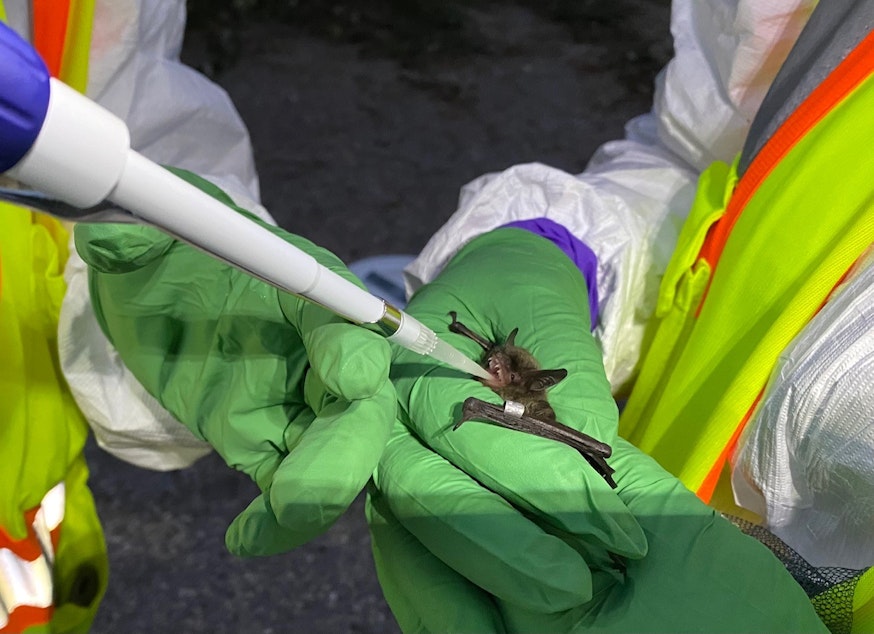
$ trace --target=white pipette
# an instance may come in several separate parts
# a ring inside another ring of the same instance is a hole
[[[357,324],[374,324],[392,342],[481,378],[491,378],[486,370],[441,339],[424,324],[317,263],[314,258],[131,149],[129,131],[121,119],[59,81],[50,79],[42,64],[28,46],[0,24],[0,50],[8,63],[0,65],[0,86],[10,86],[0,101],[0,169],[20,182],[76,208],[88,209],[108,200],[140,220],[157,227],[278,288],[312,301]]]

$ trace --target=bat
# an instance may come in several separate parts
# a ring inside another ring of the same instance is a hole
[[[610,446],[557,421],[556,415],[547,398],[546,391],[568,376],[565,369],[541,369],[536,359],[528,350],[515,344],[518,328],[513,329],[502,344],[493,342],[476,333],[457,320],[457,313],[453,311],[448,314],[453,318],[448,330],[472,339],[483,348],[482,366],[492,374],[492,379],[481,379],[482,383],[497,393],[506,402],[502,408],[474,397],[467,398],[462,407],[462,417],[455,425],[453,429],[470,420],[485,420],[503,427],[532,434],[562,442],[578,450],[594,469],[615,489],[616,484],[612,477],[614,471],[605,461],[613,453]]]

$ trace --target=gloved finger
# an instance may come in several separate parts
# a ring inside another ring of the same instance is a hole
[[[152,395],[194,434],[212,444],[229,465],[244,471],[261,485],[268,480],[265,456],[275,456],[277,461],[285,451],[283,436],[291,421],[303,421],[308,414],[303,395],[303,377],[308,363],[298,334],[288,323],[275,300],[275,290],[218,262],[183,244],[175,244],[166,256],[127,274],[91,273],[90,291],[96,317],[129,369]]]
[[[370,487],[365,509],[370,529],[373,555],[381,588],[403,632],[482,632],[497,633],[505,631],[491,599],[475,585],[438,559],[401,525],[392,514],[381,493],[374,487]]]
[[[235,552],[260,553],[266,549],[258,540],[270,536],[269,547],[291,550],[327,530],[348,507],[364,486],[375,468],[386,443],[391,425],[396,416],[396,398],[391,385],[387,383],[370,398],[350,402],[339,400],[324,405],[314,420],[293,440],[287,439],[290,452],[277,467],[269,484],[265,489],[266,499],[251,505],[235,520],[228,537],[229,547],[233,546]]]
[[[432,553],[453,569],[489,594],[541,611],[560,610],[590,600],[592,592],[592,579],[586,564],[574,550],[560,539],[545,532],[502,498],[488,490],[420,443],[399,421],[395,427],[373,479],[391,513]]]
[[[391,360],[391,348],[384,338],[359,326],[354,326],[326,309],[296,296],[279,292],[279,301],[286,318],[299,332],[313,368],[331,393],[348,400],[365,398],[378,390],[387,379]],[[335,255],[298,236],[284,235],[286,240],[309,253],[322,265],[359,286],[364,286]]]
[[[103,273],[123,273],[133,271],[146,265],[165,254],[174,243],[173,238],[153,227],[127,224],[79,223],[74,227],[74,238],[76,249],[82,259],[91,267]]]
[[[231,554],[244,557],[269,556],[289,551],[302,543],[300,534],[279,524],[269,501],[269,488],[265,493],[259,494],[231,523],[226,530],[225,539],[226,547]]]
[[[391,347],[385,338],[361,327],[346,322],[323,309],[313,305],[302,307],[299,321],[302,340],[312,367],[324,383],[329,392],[347,400],[366,399],[388,382],[391,360]]]
[[[498,610],[508,632],[547,634],[567,634],[572,632],[585,631],[579,629],[580,622],[584,620],[586,614],[592,607],[588,605],[577,606],[568,610],[550,613],[540,612],[506,602],[498,602]],[[592,631],[602,631],[599,621],[596,626],[591,628]],[[629,632],[638,630],[628,629]]]

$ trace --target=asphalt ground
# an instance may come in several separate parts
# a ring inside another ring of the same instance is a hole
[[[195,1],[182,59],[210,75],[228,91],[250,129],[265,204],[282,226],[330,249],[348,263],[372,255],[416,253],[455,209],[459,188],[477,175],[536,160],[577,173],[600,143],[620,137],[626,120],[650,109],[653,76],[671,54],[666,1],[563,2],[409,2],[378,1],[306,3],[219,2],[211,12]],[[212,454],[185,471],[154,473],[123,463],[91,444],[87,449],[93,491],[106,534],[110,563],[110,584],[93,629],[95,633],[183,632],[298,633],[399,632],[377,584],[361,496],[327,533],[289,554],[259,559],[236,559],[224,550],[224,529],[258,492],[253,484]]]

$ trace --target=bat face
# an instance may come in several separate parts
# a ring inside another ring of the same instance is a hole
[[[477,342],[484,350],[482,365],[494,376],[490,380],[481,380],[483,384],[492,389],[506,401],[515,401],[524,405],[526,414],[545,420],[555,420],[555,414],[547,400],[546,391],[568,376],[565,369],[549,370],[542,370],[533,355],[524,348],[514,344],[518,329],[514,329],[508,336],[504,343],[494,343],[475,333],[456,320],[456,313],[451,312],[452,322],[449,327],[451,331],[467,336]]]
[[[561,381],[567,374],[566,370],[541,370],[535,358],[525,349],[509,343],[495,345],[486,352],[483,359],[483,365],[495,378],[491,380],[482,380],[484,384],[492,389],[506,401],[510,400],[522,403],[529,415],[537,414],[539,418],[553,420],[556,416],[547,402],[546,390]],[[513,332],[507,342],[512,342]]]

